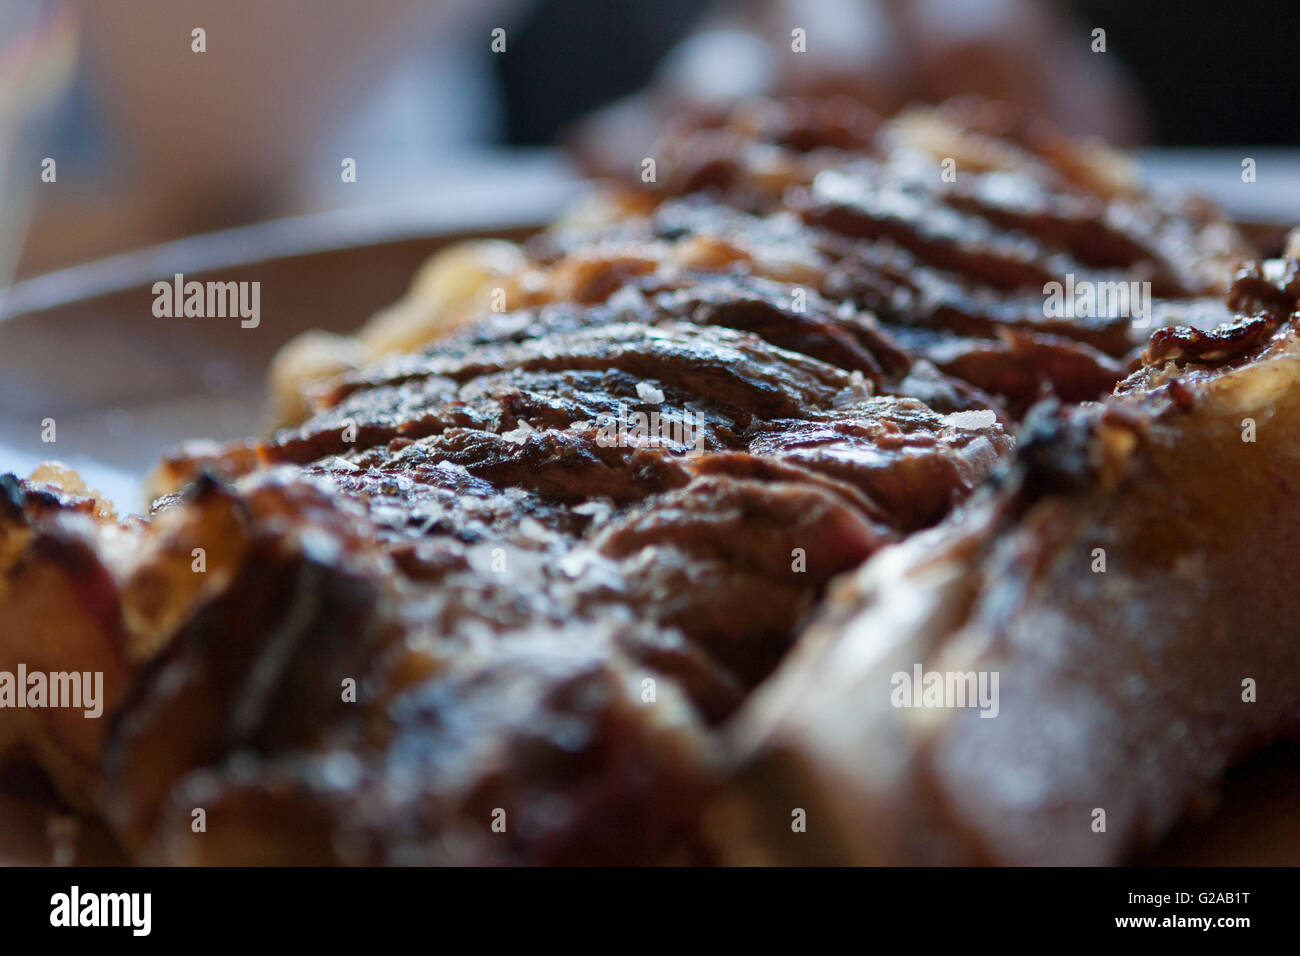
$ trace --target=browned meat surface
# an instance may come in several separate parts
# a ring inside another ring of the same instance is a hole
[[[1227,520],[1210,493],[1234,472],[1229,447],[1228,391],[1260,404],[1290,358],[1291,277],[1246,270],[1227,299],[1240,321],[1220,329],[1229,269],[1250,250],[1210,209],[1141,191],[1122,162],[969,103],[884,121],[839,103],[746,106],[720,126],[679,131],[660,148],[658,182],[597,223],[563,225],[528,244],[519,273],[499,280],[508,305],[424,343],[303,383],[299,415],[261,441],[182,447],[161,466],[152,513],[120,523],[64,477],[0,478],[0,666],[102,669],[108,717],[96,724],[56,711],[0,712],[0,742],[32,750],[67,797],[102,815],[137,860],[193,863],[662,863],[751,859],[1113,859],[1166,828],[1232,758],[1282,728],[1290,691],[1238,721],[1225,703],[1189,704],[1231,665],[1264,674],[1267,639],[1196,655],[1197,627],[1228,632],[1246,580],[1281,581],[1263,515],[1238,545],[1206,554]],[[996,654],[1007,696],[1000,719],[902,721],[858,682],[876,656],[952,645],[952,655]],[[1050,315],[1045,282],[1151,282],[1155,337],[1124,314]],[[1093,789],[1062,796],[1085,764],[1114,797],[1110,843],[1052,843],[1050,833]],[[1268,465],[1240,486],[1288,521],[1285,429],[1248,448]],[[858,796],[897,811],[899,845],[884,847],[828,781],[842,773]],[[823,807],[836,828],[794,848],[767,832],[804,804]],[[1183,604],[1167,628],[1143,621],[1162,587]],[[1095,540],[1110,551],[1111,577],[1077,578]],[[1116,760],[1150,744],[1149,766],[1123,787]],[[870,582],[891,574],[889,617],[877,628]],[[1210,561],[1223,586],[1197,583],[1193,561]],[[1162,685],[1152,661],[1190,660]],[[1153,780],[1194,750],[1202,763]],[[941,176],[941,158],[957,158],[956,182]]]
[[[738,823],[726,846],[733,860],[1074,864],[1115,863],[1167,831],[1185,813],[1209,802],[1225,769],[1243,754],[1300,729],[1300,601],[1292,584],[1300,537],[1300,333],[1295,326],[1294,262],[1265,284],[1272,309],[1172,349],[1173,332],[1155,337],[1147,363],[1104,402],[1075,407],[1041,406],[1024,427],[1013,462],[997,488],[982,493],[960,519],[909,540],[842,581],[777,678],[751,699],[734,727],[738,776],[719,816]],[[999,675],[997,717],[983,720],[980,709],[898,707],[896,674]],[[789,833],[789,805],[803,806],[820,824],[820,838],[806,841]],[[1239,301],[1260,274],[1249,270],[1232,293]]]

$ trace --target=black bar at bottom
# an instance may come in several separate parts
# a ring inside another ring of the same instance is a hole
[[[99,940],[276,944],[339,946],[415,940],[422,947],[500,944],[515,937],[529,946],[582,941],[623,948],[621,941],[674,946],[695,935],[735,942],[752,937],[769,943],[771,930],[782,925],[831,946],[837,932],[857,941],[893,939],[938,942],[953,939],[986,946],[1002,939],[1185,938],[1196,936],[1227,942],[1257,930],[1281,932],[1294,922],[1294,869],[706,869],[698,870],[168,869],[0,869],[0,917],[6,944],[76,937],[83,944]]]

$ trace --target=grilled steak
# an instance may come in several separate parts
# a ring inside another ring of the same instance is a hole
[[[1036,409],[1000,482],[981,492],[959,519],[905,542],[841,582],[776,679],[751,699],[733,729],[738,776],[724,819],[746,821],[724,845],[739,860],[1057,864],[1115,863],[1169,829],[1185,812],[1209,803],[1223,771],[1241,755],[1300,728],[1300,602],[1289,582],[1300,537],[1300,339],[1295,261],[1243,271],[1230,297],[1252,311],[1239,322],[1208,333],[1166,328],[1154,335],[1143,366],[1103,402],[1069,408],[1049,403]],[[914,709],[896,690],[916,669],[942,675],[998,674],[997,718],[983,720],[978,709]],[[794,798],[822,823],[820,839],[803,841],[779,826]]]
[[[1155,528],[1207,509],[1211,486],[1187,474],[1208,435],[1226,443],[1225,389],[1259,413],[1284,406],[1263,387],[1290,366],[1292,286],[1257,268],[1229,287],[1230,267],[1251,255],[1243,239],[1203,205],[1144,193],[1122,162],[970,102],[882,121],[846,103],[747,105],[721,126],[681,129],[659,150],[659,184],[611,199],[597,221],[563,224],[481,272],[507,310],[404,306],[347,342],[301,342],[278,370],[294,388],[280,427],[262,441],[182,447],[160,466],[150,515],[118,521],[75,481],[57,473],[0,480],[0,668],[102,670],[110,722],[94,723],[51,710],[0,711],[0,736],[33,750],[67,797],[104,816],[136,859],[188,863],[617,863],[817,858],[827,835],[794,847],[766,831],[793,806],[825,805],[849,859],[1111,859],[1161,832],[1230,759],[1284,727],[1294,688],[1244,717],[1194,701],[1228,665],[1262,674],[1270,640],[1200,656],[1124,734],[1113,728],[1148,701],[1133,686],[1154,658],[1196,654],[1196,629],[1139,627],[1152,593],[1177,595],[1189,620],[1229,628],[1233,575],[1222,573],[1222,596],[1187,572],[1195,558],[1232,564],[1235,553]],[[996,654],[1008,697],[1000,720],[935,722],[925,739],[858,683],[883,659],[951,646],[968,657]],[[1043,301],[1048,283],[1150,283],[1150,314],[1052,314]],[[1109,841],[1057,840],[1072,776],[1083,761],[1107,771],[1072,801],[1115,801]],[[899,816],[898,846],[882,847],[826,785],[832,772]],[[1157,737],[1148,774],[1120,788],[1113,748],[1148,743],[1159,720],[1192,722],[1184,738]],[[1262,527],[1241,545],[1254,581],[1285,574]],[[1093,540],[1106,542],[1122,588],[1072,575]],[[1255,451],[1280,477],[1291,456],[1280,431]],[[1228,318],[1242,311],[1237,326],[1147,330],[1194,315]],[[426,340],[414,348],[381,344],[413,315]],[[952,636],[986,604],[994,618],[977,637]],[[1176,772],[1182,746],[1210,755],[1192,775]],[[1134,583],[1128,562],[1183,569]],[[881,767],[876,742],[925,771]],[[1101,626],[1102,599],[1126,610],[1119,628]],[[1009,792],[1002,773],[1035,777],[1037,789]],[[1286,480],[1266,489],[1286,521]],[[966,750],[981,755],[974,771],[949,767]],[[1105,679],[1122,684],[1101,715]],[[1046,732],[1075,735],[1055,754]]]

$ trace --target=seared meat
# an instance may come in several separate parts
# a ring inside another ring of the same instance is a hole
[[[723,846],[738,860],[1067,864],[1114,863],[1166,831],[1187,811],[1206,802],[1227,766],[1247,752],[1300,727],[1300,600],[1291,584],[1300,533],[1300,353],[1294,263],[1273,263],[1277,279],[1264,284],[1269,311],[1174,347],[1177,329],[1155,336],[1145,365],[1103,402],[1073,407],[1041,405],[1026,424],[1011,466],[959,519],[889,550],[841,582],[776,679],[751,699],[735,726],[738,776],[717,817],[737,822]],[[998,677],[996,717],[953,705],[915,709],[896,690],[915,672]],[[789,833],[790,805],[803,806],[822,832],[815,841]],[[1252,268],[1239,280],[1231,298],[1242,300],[1261,272]]]
[[[137,624],[127,642],[150,649],[129,688],[112,681],[115,721],[102,793],[116,830],[145,858],[166,860],[545,861],[700,858],[693,817],[716,778],[709,725],[724,719],[777,664],[828,580],[914,528],[938,521],[986,476],[1011,443],[992,413],[937,414],[917,400],[872,395],[869,379],[728,327],[659,322],[593,324],[495,344],[458,340],[339,381],[311,419],[268,440],[172,461],[182,489],[160,500],[149,525],[132,530],[133,567],[112,574],[164,582],[119,589],[110,619]],[[629,409],[690,421],[695,434],[603,439]],[[187,819],[195,805],[230,821],[240,840],[189,840]],[[192,548],[212,548],[206,524],[220,528],[222,556],[201,575],[190,572]],[[659,815],[639,851],[608,826]],[[275,829],[295,806],[325,829],[315,835]],[[507,839],[493,841],[490,816],[499,806],[513,822]],[[347,766],[350,785],[335,793],[316,777]],[[197,595],[165,582],[206,576],[214,582]],[[484,717],[501,698],[519,699],[522,710]],[[135,605],[165,597],[184,606],[164,613]],[[365,831],[337,836],[339,814]],[[346,680],[356,681],[356,702],[342,699]],[[92,555],[104,575],[114,555]]]
[[[1181,323],[1167,308],[1171,300],[1196,301],[1204,311],[1226,291],[1231,270],[1253,254],[1248,244],[1203,202],[1143,192],[1127,159],[1102,148],[1071,143],[1042,123],[1026,122],[995,104],[960,99],[933,110],[913,110],[884,123],[859,106],[839,102],[837,127],[857,132],[804,138],[809,149],[793,149],[779,131],[803,125],[827,109],[794,102],[740,109],[722,127],[680,128],[660,146],[658,196],[674,196],[655,211],[656,239],[694,246],[685,258],[700,257],[700,246],[757,274],[813,285],[824,298],[873,312],[894,343],[999,401],[1018,417],[1044,393],[1072,401],[1100,398],[1125,374],[1124,360],[1161,321],[1145,315],[1094,310],[1057,317],[1043,308],[1049,282],[1110,289],[1132,282],[1149,284],[1153,312]]]
[[[843,103],[748,106],[721,127],[685,131],[662,147],[659,185],[596,224],[562,226],[475,272],[500,296],[469,323],[464,291],[445,291],[419,348],[377,346],[421,307],[413,301],[357,336],[276,368],[295,387],[289,420],[262,441],[182,447],[161,466],[151,515],[119,523],[86,492],[56,475],[0,482],[0,667],[101,669],[110,722],[91,726],[57,711],[0,712],[0,739],[32,748],[67,796],[104,815],[135,858],[157,862],[354,863],[684,862],[810,855],[765,833],[784,791],[830,809],[851,859],[1049,858],[1067,760],[1045,755],[1033,709],[1049,703],[1047,729],[1067,726],[1071,702],[1099,689],[1112,636],[1097,623],[1104,602],[1132,601],[1132,634],[1166,656],[1185,652],[1190,635],[1137,628],[1146,592],[1091,592],[1067,573],[1094,537],[1122,564],[1132,548],[1155,568],[1206,544],[1158,530],[1188,509],[1208,509],[1209,486],[1188,479],[1189,441],[1226,440],[1216,383],[1272,380],[1290,358],[1288,283],[1246,272],[1228,300],[1242,320],[1215,331],[1228,262],[1248,252],[1237,234],[1203,207],[1151,197],[1125,178],[1116,158],[1064,151],[1056,137],[965,105],[883,122]],[[965,746],[1042,778],[1045,803],[1012,836],[979,829],[1000,805],[999,780],[945,775],[947,763],[914,780],[852,748],[875,739],[908,761],[929,759],[926,742],[853,682],[877,650],[941,646],[984,602],[999,629],[1050,616],[1062,649],[1017,657],[1014,646],[953,639],[951,645],[1005,656],[1007,675],[1044,680],[988,732],[955,720],[948,761]],[[1152,282],[1154,322],[1191,323],[1152,338],[1139,372],[1146,334],[1123,314],[1049,315],[1044,283],[1073,279]],[[868,798],[900,801],[900,847],[880,854],[821,783],[843,771]],[[1172,823],[1193,785],[1174,773],[1155,811],[1128,792],[1118,804],[1114,855]],[[903,565],[889,605],[923,610],[941,584],[941,614],[857,628],[875,612],[851,582],[824,596],[837,574],[867,581]],[[1217,738],[1189,738],[1209,753],[1201,783],[1284,721],[1265,707]],[[1188,716],[1176,684],[1130,736],[1084,722],[1070,759],[1103,763],[1110,752],[1085,753],[1099,727],[1117,747],[1150,738],[1156,717]],[[1248,567],[1262,581],[1270,548],[1261,524]],[[1185,580],[1186,621],[1215,627]],[[1275,469],[1288,460],[1279,434],[1259,450]],[[1261,665],[1223,645],[1214,667]],[[1126,648],[1119,659],[1144,680],[1148,661]],[[959,159],[956,183],[940,176],[940,157]],[[1025,436],[1009,467],[1014,430],[1028,412]],[[1204,692],[1207,663],[1186,670]],[[1280,482],[1267,499],[1288,516]]]

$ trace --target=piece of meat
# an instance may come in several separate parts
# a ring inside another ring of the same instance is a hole
[[[1276,262],[1275,309],[1259,319],[1269,332],[1245,336],[1234,326],[1196,336],[1192,355],[1153,341],[1147,364],[1100,404],[1040,406],[1027,422],[1009,470],[957,519],[883,553],[840,583],[778,676],[749,701],[733,728],[735,778],[716,818],[741,821],[722,843],[729,860],[775,859],[800,862],[1090,864],[1120,862],[1209,798],[1226,768],[1243,755],[1300,727],[1300,602],[1292,585],[1300,538],[1300,335],[1291,319],[1297,304],[1287,268]],[[983,676],[996,693],[983,708],[946,698],[920,708],[903,688],[915,672]],[[790,832],[791,807],[807,809],[808,834]]]
[[[130,687],[117,686],[100,794],[116,831],[138,859],[166,862],[553,862],[700,859],[694,815],[715,785],[712,731],[776,665],[830,578],[963,500],[1011,443],[992,413],[969,420],[939,416],[915,400],[871,395],[867,379],[722,325],[663,324],[572,329],[476,352],[473,370],[454,341],[415,364],[350,381],[315,418],[264,443],[226,447],[184,462],[189,476],[134,533],[135,550],[103,630],[123,629],[133,653]],[[702,442],[602,444],[596,419],[622,403],[663,411],[695,409]],[[188,814],[201,805],[241,834],[238,842],[191,840]],[[663,817],[642,848],[607,834],[608,821]],[[537,704],[494,723],[478,715],[494,699],[532,696]],[[340,795],[313,775],[342,765],[356,784]],[[112,564],[104,542],[120,529],[109,522],[87,544],[100,565]],[[494,842],[490,817],[498,808],[525,824]],[[547,723],[571,736],[570,757],[535,735]],[[293,805],[317,832],[273,831]],[[473,722],[470,736],[446,735],[441,719]],[[487,753],[516,753],[507,779]],[[404,708],[408,694],[438,702],[432,711]],[[211,550],[205,572],[192,568],[193,546]],[[364,834],[339,836],[343,818],[365,822]],[[340,439],[346,420],[359,422],[354,443]],[[408,761],[398,747],[441,756]],[[356,702],[341,697],[347,679],[356,681]]]
[[[768,844],[725,832],[760,807],[748,783],[786,785],[785,752],[755,727],[785,727],[781,693],[858,610],[849,585],[828,609],[825,592],[837,575],[914,560],[961,570],[954,626],[987,589],[997,612],[1017,621],[1017,563],[1001,564],[1003,543],[1046,554],[1063,535],[1131,516],[1157,545],[1158,502],[1193,501],[1180,481],[1193,465],[1202,406],[1228,361],[1251,383],[1281,354],[1294,271],[1246,267],[1228,298],[1240,321],[1214,299],[1246,244],[1210,209],[1147,195],[1105,156],[966,105],[884,121],[833,103],[749,105],[664,147],[657,189],[614,201],[602,222],[570,222],[452,282],[431,316],[419,290],[402,307],[442,337],[401,351],[375,347],[376,330],[332,343],[323,360],[278,365],[292,421],[259,441],[185,445],[160,466],[150,515],[119,521],[63,473],[0,479],[0,663],[103,669],[106,718],[95,724],[58,711],[0,711],[0,744],[32,750],[66,798],[104,815],[135,861],[171,863],[671,863],[738,859]],[[1041,285],[1068,278],[1154,283],[1153,322],[1187,326],[1148,337],[1127,315],[1049,315]],[[889,859],[939,859],[957,810],[936,804],[942,775],[898,787],[897,798],[926,821],[899,827],[910,842]],[[831,674],[798,708],[834,707],[826,723],[914,754],[912,737],[873,736],[876,717]],[[1137,435],[1126,459],[1143,491],[1123,506],[1087,465],[1114,435]],[[1041,611],[1080,605],[1077,628],[1093,626],[1102,601],[1045,577]],[[1118,826],[1162,824],[1180,811],[1177,773],[1154,811],[1117,803]],[[1037,843],[1051,806],[1032,812],[1006,858],[1048,859]],[[1062,701],[1095,687],[1096,654],[1050,686]],[[1018,422],[1040,397],[1059,403],[1058,420],[1033,412],[1013,469],[1001,472]],[[1149,363],[1103,405],[1073,406],[1107,394],[1145,344]],[[1206,782],[1249,742],[1242,736],[1204,765]],[[469,322],[478,282],[492,282],[492,310]],[[938,176],[939,145],[960,160],[955,185]],[[848,859],[874,859],[855,831],[845,830]],[[978,780],[951,800],[993,800]],[[1257,579],[1268,542],[1260,525],[1252,558]],[[1189,591],[1187,621],[1214,621]],[[871,638],[907,641],[907,620]],[[877,779],[873,751],[849,768]],[[1121,561],[1128,530],[1107,531]],[[815,739],[802,756],[828,768]],[[717,807],[741,806],[721,829]],[[771,845],[779,860],[807,853]]]

